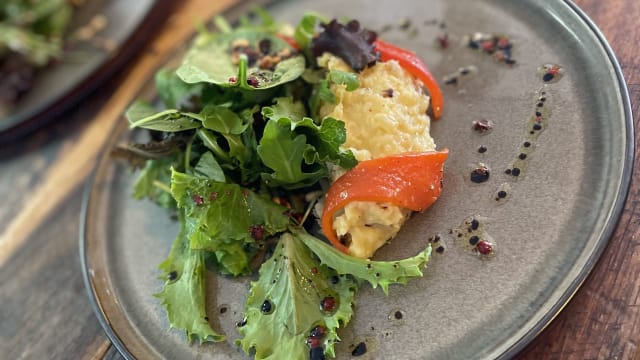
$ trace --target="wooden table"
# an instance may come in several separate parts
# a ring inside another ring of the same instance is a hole
[[[84,180],[89,173],[117,116],[139,90],[140,86],[168,53],[187,38],[195,19],[203,20],[233,4],[237,0],[190,0],[176,5],[172,16],[129,64],[80,106],[63,115],[64,121],[57,121],[22,140],[0,146],[0,233],[0,358],[9,359],[77,358],[82,359],[121,358],[104,334],[92,310],[83,285],[78,248],[79,217]],[[640,359],[640,208],[639,157],[636,150],[634,177],[621,219],[611,240],[592,274],[559,316],[518,357],[524,359]],[[622,66],[629,87],[634,114],[640,113],[640,33],[635,22],[640,16],[640,2],[636,0],[574,0],[599,26],[611,44]]]

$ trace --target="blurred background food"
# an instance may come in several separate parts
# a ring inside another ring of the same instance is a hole
[[[75,10],[85,2],[80,0],[2,0],[0,4],[0,114],[6,112],[30,87],[37,71],[54,63],[61,58],[64,50],[64,39]]]

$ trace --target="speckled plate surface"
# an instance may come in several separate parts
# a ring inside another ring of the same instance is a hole
[[[95,16],[102,16],[106,21],[104,28],[97,32],[93,40],[79,42],[69,49],[58,63],[37,71],[31,88],[18,101],[13,107],[0,114],[0,142],[17,137],[56,117],[62,111],[79,102],[80,99],[123,64],[127,57],[133,54],[133,46],[157,24],[168,4],[159,5],[156,0],[124,1],[89,0],[75,12],[68,33],[68,38],[76,30],[89,24]]]
[[[490,1],[400,0],[376,3],[375,12],[368,1],[323,1],[290,1],[270,7],[279,18],[295,21],[303,11],[314,9],[330,16],[355,17],[371,29],[384,30],[381,37],[417,52],[439,80],[463,67],[473,66],[478,70],[455,85],[444,85],[445,109],[442,120],[433,124],[432,133],[439,147],[449,149],[442,197],[430,210],[411,219],[398,237],[378,255],[383,258],[414,255],[430,236],[439,234],[447,249],[442,255],[435,254],[424,278],[391,288],[389,296],[365,286],[357,297],[355,319],[341,334],[343,342],[337,345],[338,358],[350,358],[353,345],[365,341],[369,350],[361,359],[478,359],[512,357],[545,327],[575,292],[597,260],[619,216],[629,183],[633,144],[631,115],[625,84],[613,54],[595,26],[568,1]],[[212,296],[208,307],[215,327],[227,333],[230,342],[197,347],[188,345],[180,331],[169,331],[164,311],[152,294],[161,288],[156,266],[167,254],[178,228],[165,211],[148,202],[130,200],[133,173],[106,156],[99,163],[92,186],[88,188],[81,242],[87,285],[102,324],[120,351],[128,358],[180,358],[241,359],[246,357],[231,343],[237,336],[234,325],[241,316],[247,285],[247,279],[209,278]],[[512,68],[477,50],[468,48],[463,36],[476,32],[504,34],[513,42],[512,56],[517,62]],[[487,234],[496,244],[495,256],[483,259],[469,250],[467,226],[463,226],[460,238],[455,230],[470,216],[480,219]],[[545,86],[538,68],[547,63],[563,65],[564,77]],[[469,174],[481,162],[490,168],[489,181],[479,184],[468,181]],[[471,129],[473,120],[491,119],[493,130],[481,134]],[[541,107],[544,128],[531,137],[533,115]],[[443,51],[435,45],[436,37],[445,31],[449,37],[449,47]],[[523,169],[518,177],[504,173],[515,163]],[[500,188],[508,191],[504,200],[494,200]],[[124,123],[113,142],[127,135]],[[401,310],[402,320],[389,316]],[[518,160],[520,152],[527,154],[526,160]]]

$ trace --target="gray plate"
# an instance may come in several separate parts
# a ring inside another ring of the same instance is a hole
[[[381,29],[389,23],[395,26],[382,37],[418,52],[439,79],[463,66],[474,65],[479,71],[456,86],[444,86],[445,108],[443,119],[433,124],[433,134],[440,148],[449,147],[442,198],[429,210],[412,218],[399,236],[377,256],[387,258],[413,255],[431,236],[439,233],[448,250],[442,255],[436,254],[424,278],[391,288],[389,296],[366,287],[357,296],[355,319],[341,334],[343,342],[337,345],[338,358],[349,358],[353,345],[364,340],[370,349],[363,358],[396,359],[483,359],[513,356],[552,320],[581,284],[602,251],[619,216],[629,184],[633,144],[631,114],[625,84],[613,54],[595,26],[568,1],[408,1],[378,2],[374,12],[370,2],[334,0],[325,2],[293,1],[273,6],[273,12],[283,19],[294,20],[304,11],[312,8],[328,15],[356,17],[370,28]],[[219,359],[244,358],[231,341],[238,336],[233,325],[240,319],[247,286],[247,279],[209,278],[212,295],[209,307],[214,326],[228,334],[229,343],[191,347],[180,331],[169,331],[163,308],[152,295],[160,289],[156,266],[167,254],[178,227],[166,212],[147,202],[130,200],[133,173],[105,156],[100,162],[87,197],[81,241],[87,285],[99,317],[111,339],[127,358],[204,358]],[[518,178],[504,174],[529,134],[527,123],[535,110],[537,93],[544,84],[536,70],[546,62],[564,65],[565,76],[545,89],[551,114],[546,127],[528,154],[527,170]],[[510,35],[515,45],[512,53],[518,64],[511,68],[463,45],[463,35],[478,31]],[[486,218],[486,231],[498,246],[495,257],[481,259],[465,246],[467,235],[458,238],[449,232],[471,215]],[[478,185],[467,180],[470,172],[481,161],[491,168],[490,181]],[[434,46],[434,39],[443,31],[432,19],[445,23],[452,45],[443,51]],[[495,123],[492,131],[481,135],[471,129],[471,122],[482,117]],[[502,185],[510,187],[508,200],[496,202],[493,196]],[[407,32],[397,27],[405,17],[413,24]],[[124,123],[113,142],[127,135]],[[404,314],[402,321],[389,316],[399,310]],[[489,149],[481,155],[476,149],[483,144]],[[224,305],[229,310],[222,315],[217,310]]]
[[[157,23],[167,4],[156,7],[156,0],[121,1],[91,0],[78,9],[75,14],[69,30],[70,34],[89,23],[96,14],[104,15],[107,20],[105,28],[99,32],[97,37],[111,41],[114,46],[113,51],[108,51],[103,47],[87,42],[79,42],[58,64],[52,65],[37,72],[31,89],[21,97],[8,113],[0,114],[0,140],[13,138],[52,119],[63,110],[78,102],[90,90],[97,86],[132,54],[134,43],[142,40],[141,35],[147,35],[152,25]]]

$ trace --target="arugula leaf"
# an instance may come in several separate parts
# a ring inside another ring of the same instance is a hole
[[[357,163],[355,157],[351,151],[341,151],[339,147],[346,141],[346,131],[344,122],[331,117],[323,118],[320,126],[316,125],[311,118],[303,118],[300,122],[296,123],[293,130],[298,133],[304,134],[307,138],[307,142],[314,146],[314,151],[307,151],[304,155],[305,159],[308,163],[329,161],[337,164],[346,169],[354,167]],[[279,122],[284,122],[284,119]]]
[[[259,271],[260,276],[258,281],[252,282],[245,310],[246,323],[238,329],[242,338],[235,342],[247,353],[255,349],[255,359],[295,359],[307,358],[309,351],[307,341],[313,328],[319,325],[326,329],[326,334],[320,338],[320,346],[324,346],[324,353],[331,357],[335,356],[334,343],[339,341],[337,329],[348,324],[353,314],[353,303],[358,284],[350,277],[338,277],[336,272],[320,263],[308,248],[289,233],[285,233],[281,237],[271,258],[264,262]],[[332,298],[335,302],[335,307],[329,311],[324,311],[321,304],[325,298]]]
[[[225,336],[214,331],[208,323],[205,308],[205,277],[204,252],[190,249],[184,224],[185,216],[185,210],[179,210],[179,218],[182,225],[168,257],[159,266],[162,273],[162,278],[168,279],[160,292],[154,295],[161,300],[162,305],[166,308],[168,318],[171,327],[185,330],[188,341],[205,342],[209,341],[218,342],[225,340]]]
[[[305,153],[313,151],[313,146],[307,143],[307,139],[305,135],[295,133],[291,131],[291,127],[286,122],[287,118],[283,118],[284,124],[277,121],[268,121],[264,130],[263,136],[257,148],[258,153],[264,165],[274,171],[270,173],[262,173],[261,176],[266,185],[272,187],[282,186],[287,189],[295,189],[310,186],[328,174],[328,170],[324,164],[316,164],[304,163]],[[306,165],[304,170],[302,165]]]
[[[175,109],[171,109],[158,112],[149,104],[141,101],[136,101],[128,108],[125,114],[130,124],[130,128],[140,127],[152,130],[171,132],[175,132],[198,128],[202,125],[197,116],[197,114],[181,112]]]
[[[220,105],[208,105],[201,111],[199,115],[203,125],[205,128],[213,130],[223,134],[232,134],[237,135],[243,133],[251,123],[246,122],[235,112],[229,109],[228,107]]]
[[[263,107],[262,114],[264,118],[277,122],[280,127],[289,127],[291,132],[300,135],[304,135],[307,143],[312,146],[304,149],[303,157],[306,164],[331,162],[336,163],[347,169],[355,166],[357,162],[351,151],[341,151],[340,147],[346,140],[346,130],[344,122],[338,120],[330,117],[323,119],[321,125],[317,125],[311,118],[305,117],[304,105],[300,102],[295,102],[290,98],[277,98],[274,105],[270,107]]]
[[[317,255],[322,263],[334,269],[340,274],[349,274],[359,279],[369,282],[374,289],[379,285],[387,295],[389,284],[405,284],[412,278],[423,277],[422,269],[426,268],[426,263],[430,260],[431,248],[430,244],[422,251],[413,257],[396,261],[374,261],[367,259],[361,259],[350,256],[343,253],[323,241],[300,230],[292,230],[296,238],[302,242]]]
[[[285,207],[275,203],[270,199],[243,188],[236,184],[227,184],[172,171],[171,182],[171,192],[179,207],[185,211],[187,228],[186,235],[189,239],[191,248],[214,252],[223,270],[234,275],[246,274],[250,272],[249,264],[254,252],[256,241],[285,230],[289,223],[289,218]]]
[[[251,48],[258,48],[258,43],[263,40],[267,40],[270,44],[270,52],[276,53],[284,49],[292,49],[285,41],[279,38],[271,31],[267,31],[256,28],[240,28],[231,32],[218,34],[202,33],[196,38],[193,45],[187,53],[183,62],[177,71],[178,76],[186,83],[198,83],[202,82],[215,84],[224,87],[237,87],[251,91],[272,88],[297,79],[305,69],[305,58],[301,55],[294,55],[290,58],[280,61],[273,70],[259,67],[255,64],[249,62],[246,56],[240,56],[239,60],[234,60],[232,54],[232,44],[237,40],[246,40]],[[258,84],[248,84],[246,79],[254,77],[258,80]]]

